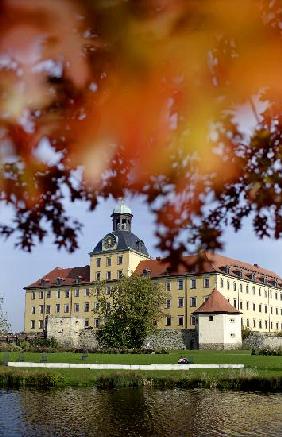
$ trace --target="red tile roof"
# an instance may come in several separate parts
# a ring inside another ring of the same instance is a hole
[[[136,272],[138,274],[144,274],[147,270],[151,277],[170,276],[189,274],[212,273],[225,273],[237,278],[252,280],[262,284],[265,277],[267,284],[275,285],[275,280],[279,286],[282,286],[282,279],[275,273],[261,267],[256,264],[252,264],[233,259],[225,256],[208,252],[202,252],[200,262],[196,262],[199,259],[197,255],[183,256],[183,264],[179,265],[176,270],[170,271],[168,262],[160,259],[141,261],[137,267]],[[251,278],[253,274],[255,278]]]
[[[235,307],[230,304],[227,300],[218,290],[214,289],[207,299],[198,309],[193,312],[193,314],[217,313],[240,314],[242,314]]]
[[[51,271],[41,278],[29,285],[24,289],[30,288],[52,286],[61,285],[65,285],[69,286],[77,283],[77,279],[81,283],[88,283],[90,280],[90,270],[89,265],[83,267],[63,268],[57,267]],[[58,278],[61,281],[58,284]]]

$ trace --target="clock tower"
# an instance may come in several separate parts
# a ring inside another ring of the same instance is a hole
[[[133,215],[131,209],[121,200],[114,210],[111,216],[113,224],[113,230],[101,239],[90,254],[90,281],[93,282],[102,280],[111,281],[117,280],[123,276],[130,276],[136,268],[140,261],[148,259],[149,257],[144,241],[131,232],[132,221]]]

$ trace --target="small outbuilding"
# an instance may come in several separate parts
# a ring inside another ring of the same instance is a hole
[[[198,345],[199,349],[233,349],[242,347],[241,323],[241,313],[233,306],[227,300],[218,290],[214,289],[207,299],[194,313],[196,317],[196,327],[198,335]]]

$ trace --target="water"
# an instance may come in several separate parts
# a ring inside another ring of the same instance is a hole
[[[70,389],[45,391],[26,390],[14,391],[0,390],[0,436],[110,436],[170,436],[191,436],[195,437],[202,436],[282,436],[282,394],[264,395],[252,393],[232,392],[224,392],[205,390],[172,390],[136,389],[98,390],[93,388],[81,389]]]

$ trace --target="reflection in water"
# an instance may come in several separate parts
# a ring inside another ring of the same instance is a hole
[[[15,391],[0,391],[0,436],[141,436],[276,436],[281,436],[282,422],[282,396],[278,394],[268,396],[251,393],[208,391],[210,390],[171,390],[135,389],[101,390],[89,389],[70,389],[46,391],[42,392],[29,390]]]

